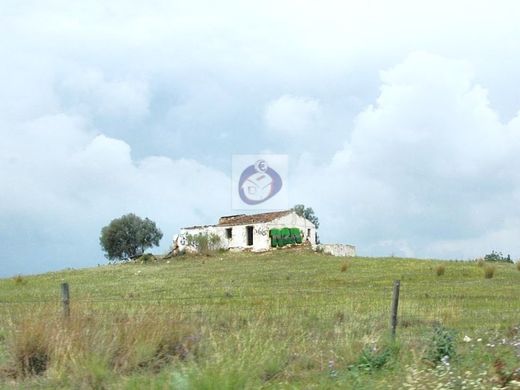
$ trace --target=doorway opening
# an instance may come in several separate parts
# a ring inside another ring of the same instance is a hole
[[[253,244],[253,226],[248,226],[246,227],[247,237],[247,244],[248,246],[252,246]]]

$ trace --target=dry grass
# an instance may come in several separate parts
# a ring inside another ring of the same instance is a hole
[[[485,263],[486,264],[484,259],[482,258],[478,258],[477,260],[476,258],[476,263],[478,267],[484,267]]]
[[[484,267],[484,276],[486,279],[490,279],[493,278],[495,273],[496,269],[494,266],[488,265]]]
[[[144,309],[131,313],[92,312],[85,308],[75,308],[72,317],[67,321],[49,307],[12,315],[7,336],[6,352],[7,358],[0,371],[16,380],[20,380],[32,376],[45,374],[62,385],[75,387],[80,384],[89,388],[105,387],[112,374],[125,374],[145,370],[156,372],[175,359],[186,360],[195,350],[198,338],[194,329],[171,313],[167,316],[149,309]]]
[[[491,362],[499,356],[512,369],[518,367],[517,336],[504,333],[518,326],[520,275],[510,264],[496,264],[494,279],[484,284],[482,270],[469,262],[447,262],[404,259],[340,259],[304,251],[278,250],[267,253],[224,253],[212,258],[186,255],[171,262],[133,263],[23,277],[28,282],[19,286],[11,279],[0,280],[0,378],[0,388],[127,388],[132,389],[165,388],[218,389],[245,388],[401,388],[409,367],[424,368],[423,357],[431,342],[426,335],[436,323],[454,330],[457,358],[450,362],[454,379],[473,367],[491,370]],[[379,353],[385,350],[389,333],[389,310],[393,280],[402,280],[397,339],[400,349],[382,366]],[[59,286],[64,279],[71,285],[71,320],[64,323],[60,313]],[[450,270],[440,277],[434,275],[436,265],[443,265]],[[369,361],[372,372],[359,368],[360,356]],[[344,262],[351,266],[343,273],[339,273]],[[433,388],[434,382],[414,388]],[[466,335],[472,339],[471,344],[462,340]]]
[[[443,265],[437,265],[435,268],[435,272],[437,276],[441,276],[445,274],[446,267]]]

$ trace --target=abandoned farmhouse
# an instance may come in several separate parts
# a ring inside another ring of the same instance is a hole
[[[310,221],[298,215],[292,210],[273,212],[250,215],[241,214],[221,217],[216,225],[195,226],[183,228],[178,236],[177,243],[180,250],[189,249],[189,235],[194,236],[200,234],[217,235],[220,239],[221,246],[226,249],[264,251],[276,246],[282,246],[288,243],[302,243],[307,241],[311,244],[316,244],[316,228]]]
[[[316,226],[304,217],[300,216],[293,210],[285,210],[251,215],[241,214],[221,217],[216,225],[195,226],[182,228],[179,234],[174,237],[174,248],[180,251],[196,251],[189,239],[200,234],[211,236],[218,236],[221,248],[233,250],[250,250],[256,252],[266,251],[272,248],[284,246],[290,244],[309,244],[316,249]],[[355,249],[352,245],[334,244],[320,245],[325,252],[338,256],[355,256]]]

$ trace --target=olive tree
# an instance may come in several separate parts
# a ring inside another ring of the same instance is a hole
[[[143,219],[131,213],[118,218],[114,219],[106,226],[102,228],[100,238],[100,244],[107,258],[112,261],[119,261],[131,259],[142,255],[146,249],[154,246],[158,246],[163,235],[154,222],[147,218]]]
[[[310,207],[304,207],[306,206],[302,204],[298,204],[293,207],[293,209],[296,213],[298,215],[305,218],[314,224],[317,230],[319,227],[319,221],[318,217],[314,214],[314,210]]]

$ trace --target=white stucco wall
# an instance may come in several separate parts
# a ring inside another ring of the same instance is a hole
[[[315,248],[323,250],[323,253],[329,254],[334,256],[345,257],[356,257],[356,251],[355,246],[350,245],[346,244],[320,244]]]

